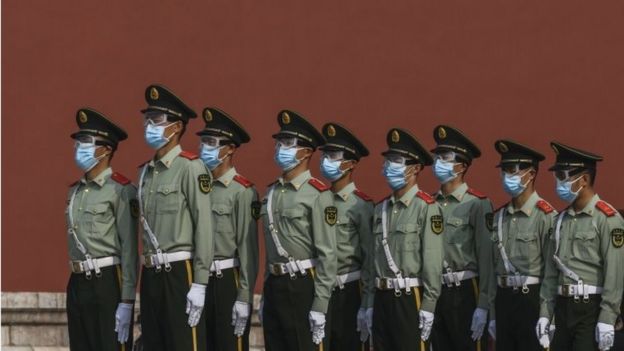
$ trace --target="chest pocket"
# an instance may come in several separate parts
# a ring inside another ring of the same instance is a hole
[[[112,211],[108,212],[108,205],[105,203],[101,203],[99,204],[89,205],[85,208],[84,215],[84,220],[85,222],[89,221],[93,221],[101,223],[105,223],[109,222],[112,218]]]
[[[528,257],[535,254],[539,252],[538,237],[536,233],[532,232],[522,232],[517,234],[516,239],[514,243],[514,248],[512,251],[512,255],[515,256]]]
[[[599,248],[599,239],[595,231],[583,231],[575,233],[572,245],[572,251],[574,256],[581,259],[595,263],[600,261]]]
[[[301,208],[289,208],[281,211],[281,218],[287,230],[287,235],[292,236],[296,236],[300,233],[307,233],[308,228],[308,224],[306,220],[306,211]]]
[[[415,223],[402,223],[397,225],[396,229],[396,233],[404,237],[397,241],[402,247],[402,251],[406,251],[406,252],[418,250],[420,241],[418,233],[419,226]]]
[[[469,222],[468,218],[454,217],[450,217],[446,220],[447,226],[445,229],[445,236],[449,243],[460,244],[464,243],[470,239],[470,235],[467,233],[467,229],[469,226]]]
[[[163,184],[157,187],[157,195],[154,200],[157,202],[157,213],[165,213],[178,212],[180,208],[180,188],[179,184]]]
[[[350,217],[344,215],[342,216],[338,216],[337,223],[338,226],[342,232],[349,233],[355,233],[356,229],[355,222],[351,221]]]
[[[229,233],[233,232],[232,213],[232,206],[225,204],[213,204],[212,209],[215,220],[216,228],[217,233]]]

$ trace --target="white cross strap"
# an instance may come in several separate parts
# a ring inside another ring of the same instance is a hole
[[[72,236],[77,248],[84,256],[86,260],[84,261],[86,265],[84,271],[88,279],[92,278],[91,277],[91,271],[95,271],[97,277],[102,274],[99,267],[92,257],[88,252],[86,248],[80,241],[75,230],[75,224],[73,216],[73,205],[79,188],[81,183],[79,182],[75,187],[70,197],[70,200],[68,206],[68,214],[69,226],[68,231]]]

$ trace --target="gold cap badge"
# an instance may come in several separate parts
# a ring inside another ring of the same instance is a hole
[[[291,121],[289,114],[285,112],[283,112],[282,115],[281,119],[282,119],[283,124],[289,124]]]
[[[439,127],[438,130],[438,137],[441,139],[445,139],[447,136],[446,130],[442,127]]]
[[[205,122],[209,122],[213,120],[213,116],[210,110],[208,109],[207,108],[204,112],[204,118]]]
[[[157,100],[159,98],[159,94],[158,90],[154,87],[153,86],[150,90],[150,96],[152,100]]]
[[[502,142],[499,142],[498,147],[499,145],[499,149],[501,153],[507,153],[509,150],[506,144]]]
[[[84,111],[80,111],[79,114],[79,119],[80,123],[86,123],[88,119],[86,113]]]
[[[336,133],[335,129],[333,125],[329,125],[327,129],[327,132],[328,136],[333,137],[337,134]]]
[[[393,130],[391,134],[391,138],[392,142],[397,143],[399,142],[400,138],[400,136],[397,130]]]

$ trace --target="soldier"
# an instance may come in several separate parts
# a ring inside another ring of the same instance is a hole
[[[571,205],[558,215],[550,241],[548,257],[552,258],[546,261],[545,276],[541,289],[541,301],[540,316],[536,328],[538,338],[543,347],[549,347],[548,333],[550,321],[554,314],[557,326],[552,344],[552,350],[556,351],[567,350],[579,351],[600,350],[607,350],[613,345],[614,335],[614,325],[618,315],[624,287],[624,276],[621,271],[624,264],[624,220],[614,208],[598,196],[594,189],[597,162],[603,160],[600,156],[552,141],[551,145],[556,155],[556,164],[549,169],[554,172],[557,184],[556,189],[559,197]]]
[[[374,212],[374,242],[375,292],[367,292],[368,297],[374,295],[373,320],[372,324],[374,349],[377,351],[428,350],[427,342],[433,324],[436,302],[440,294],[443,256],[443,234],[444,225],[440,209],[432,197],[419,189],[417,180],[424,167],[432,164],[431,156],[412,135],[401,129],[395,128],[390,130],[387,136],[388,150],[383,153],[385,159],[383,173],[393,193],[376,205]],[[416,325],[420,330],[419,334],[415,329]]]
[[[66,213],[71,274],[67,288],[67,308],[70,349],[84,351],[131,350],[133,341],[132,330],[138,259],[137,248],[137,216],[136,189],[125,176],[112,171],[110,164],[119,142],[127,138],[127,133],[94,109],[84,108],[77,111],[76,119],[80,131],[70,135],[75,141],[75,160],[78,167],[84,172],[84,176],[70,187]]]
[[[433,330],[433,345],[436,351],[481,351],[483,331],[486,325],[492,290],[488,281],[492,268],[491,234],[493,217],[491,203],[486,196],[468,186],[465,182],[465,175],[474,159],[479,157],[481,153],[477,146],[466,137],[460,130],[447,126],[439,125],[434,130],[434,138],[437,144],[434,150],[434,174],[441,184],[441,189],[435,196],[441,207],[446,224],[445,229],[445,254],[442,292],[436,308],[436,319]]]
[[[237,172],[233,164],[233,157],[239,146],[250,141],[249,135],[234,119],[221,110],[209,107],[203,110],[205,128],[196,134],[201,137],[200,158],[210,170],[215,180],[211,191],[212,211],[214,218],[214,227],[215,249],[208,288],[205,307],[208,349],[218,351],[240,351],[249,349],[249,319],[258,266],[257,220],[260,207],[257,193],[253,184]]]
[[[372,309],[372,299],[361,298],[361,283],[363,291],[371,291],[365,284],[372,284],[371,274],[372,228],[373,204],[372,199],[356,188],[353,178],[353,173],[360,159],[369,155],[367,148],[347,129],[336,123],[328,123],[322,127],[323,135],[327,141],[322,147],[321,172],[332,184],[331,188],[337,210],[336,233],[337,259],[338,265],[336,283],[330,302],[328,324],[330,350],[361,351],[363,346],[368,351],[367,341],[369,332],[365,316],[366,309]]]
[[[315,344],[322,351],[327,311],[332,289],[335,285],[337,261],[336,256],[335,226],[337,222],[337,211],[329,188],[310,174],[309,163],[314,150],[325,143],[323,136],[303,117],[295,112],[286,110],[278,113],[278,120],[281,130],[273,136],[276,140],[275,161],[283,172],[281,177],[269,186],[268,193],[263,201],[261,212],[264,224],[266,255],[266,272],[264,284],[263,304],[260,313],[263,322],[266,351],[306,351],[316,349]]]
[[[492,237],[492,253],[494,264],[490,283],[499,285],[491,290],[495,292],[495,315],[490,322],[489,332],[496,341],[496,349],[508,351],[538,351],[543,350],[537,339],[533,337],[534,327],[539,316],[539,290],[544,271],[544,262],[549,259],[546,246],[556,213],[553,207],[539,196],[535,189],[535,180],[538,173],[539,163],[546,158],[538,152],[524,145],[508,140],[497,140],[494,147],[501,155],[500,167],[503,188],[507,194],[511,196],[511,201],[495,212]]]
[[[209,194],[211,190],[211,176],[198,156],[190,152],[182,151],[179,142],[189,120],[196,117],[195,112],[164,86],[152,85],[146,89],[145,96],[148,106],[144,109],[145,137],[147,144],[156,151],[154,158],[141,166],[138,194],[143,230],[143,265],[141,285],[141,315],[145,350],[206,350],[205,321],[202,313],[213,254],[213,229]]]

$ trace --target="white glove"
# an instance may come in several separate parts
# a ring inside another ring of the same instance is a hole
[[[471,328],[473,342],[482,337],[485,327],[487,319],[487,310],[480,308],[476,308],[473,314]]]
[[[358,311],[357,316],[357,325],[356,330],[361,333],[360,334],[360,340],[361,342],[365,342],[368,338],[369,334],[369,330],[367,325],[366,314],[366,309],[361,307]]]
[[[434,314],[430,312],[422,310],[420,310],[419,313],[419,327],[421,330],[421,340],[423,341],[427,341],[430,335],[432,329],[434,318]]]
[[[551,343],[552,343],[554,336],[554,332],[555,334],[556,327],[554,323],[551,323],[549,327],[549,339]]]
[[[367,308],[366,311],[366,323],[368,330],[369,335],[373,335],[372,331],[373,323],[373,308]]]
[[[540,344],[543,348],[549,348],[550,346],[550,339],[549,335],[550,323],[549,319],[544,317],[540,317],[538,320],[536,327],[536,334]]]
[[[232,320],[231,325],[234,326],[234,335],[238,337],[242,336],[244,333],[250,313],[250,306],[247,302],[236,301],[233,306],[232,311]]]
[[[325,335],[325,330],[324,330],[326,322],[325,314],[320,312],[310,311],[309,314],[309,319],[313,342],[317,345],[321,343]]]
[[[199,322],[204,305],[205,301],[205,297],[206,285],[200,284],[192,283],[191,287],[187,295],[186,313],[189,315],[188,322],[189,327],[195,327]]]
[[[496,320],[490,320],[488,327],[488,332],[491,337],[495,340],[496,340]]]
[[[117,337],[119,343],[123,344],[127,342],[129,336],[129,332],[130,324],[133,314],[133,304],[123,303],[119,303],[115,315],[115,332],[117,332]]]
[[[604,351],[608,350],[613,346],[614,342],[614,326],[609,324],[598,322],[595,330],[596,342],[598,343],[598,347],[600,351]]]

